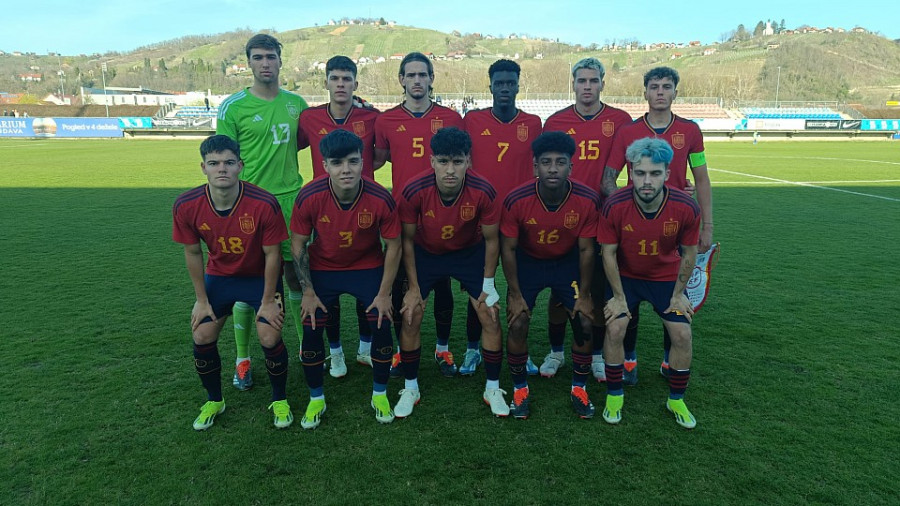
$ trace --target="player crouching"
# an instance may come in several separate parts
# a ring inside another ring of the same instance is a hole
[[[236,302],[246,303],[257,312],[257,333],[266,358],[266,365],[272,388],[272,401],[269,407],[274,413],[274,423],[277,428],[285,428],[291,425],[293,417],[286,399],[288,355],[280,334],[284,319],[281,275],[282,261],[280,245],[288,236],[279,204],[273,195],[252,184],[240,181],[238,176],[243,168],[238,143],[225,135],[215,135],[204,140],[200,147],[202,159],[201,168],[209,182],[180,195],[173,206],[173,239],[184,245],[186,264],[194,288],[196,299],[191,315],[195,367],[209,398],[192,425],[195,430],[204,430],[212,426],[216,416],[226,410],[221,385],[221,361],[217,346],[219,335]],[[207,245],[208,261],[204,277],[203,258],[200,241]]]
[[[502,355],[501,328],[498,320],[499,300],[494,284],[499,255],[499,233],[500,207],[496,200],[496,192],[487,180],[470,170],[471,139],[468,133],[454,127],[440,129],[430,140],[432,170],[413,177],[402,191],[399,206],[403,232],[403,261],[407,274],[409,287],[404,297],[401,312],[404,317],[400,340],[405,386],[395,407],[396,417],[408,417],[420,399],[418,377],[421,349],[421,325],[428,296],[438,282],[449,277],[457,279],[466,289],[482,327],[481,340],[487,378],[483,399],[495,416],[504,417],[510,413],[499,384]]]
[[[604,311],[608,326],[604,348],[608,393],[603,417],[608,423],[615,424],[621,422],[624,397],[623,385],[624,355],[623,341],[631,312],[636,310],[641,301],[649,301],[661,318],[671,337],[668,410],[674,414],[678,424],[689,429],[696,427],[696,420],[684,403],[683,397],[689,380],[692,351],[691,321],[694,310],[684,291],[694,267],[698,248],[701,218],[699,205],[686,192],[665,186],[670,173],[668,166],[673,157],[673,149],[662,139],[643,138],[627,147],[626,158],[632,165],[632,185],[619,189],[608,198],[603,207],[598,228],[598,241],[601,245],[604,269],[609,282],[607,292],[609,298]]]
[[[507,316],[508,323],[507,358],[515,386],[511,412],[516,418],[525,419],[530,415],[530,400],[526,365],[528,354],[527,336],[533,307],[539,292],[546,287],[566,308],[573,327],[573,377],[570,395],[573,408],[580,418],[591,418],[595,411],[584,386],[591,373],[592,352],[591,325],[593,306],[590,294],[595,254],[594,238],[598,215],[599,195],[584,184],[570,179],[575,143],[565,132],[554,131],[541,134],[532,144],[534,170],[537,181],[524,184],[511,191],[503,203],[501,252],[504,272],[508,283]]]
[[[391,287],[399,266],[401,250],[400,227],[394,201],[389,192],[373,180],[361,176],[363,144],[359,137],[345,130],[335,130],[321,139],[320,144],[326,176],[318,177],[300,190],[291,219],[292,254],[303,291],[301,310],[303,334],[301,359],[311,398],[300,425],[306,430],[319,426],[326,407],[323,386],[323,363],[325,359],[323,332],[327,317],[327,307],[332,307],[342,293],[350,294],[365,305],[367,318],[373,331],[371,354],[373,374],[373,390],[371,403],[377,422],[390,423],[394,418],[386,393],[392,350],[391,321]]]

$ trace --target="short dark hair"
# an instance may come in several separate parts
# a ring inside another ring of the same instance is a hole
[[[274,50],[280,59],[281,55],[282,44],[273,36],[266,34],[257,34],[249,39],[245,46],[246,57],[249,59],[251,50],[255,48],[259,49]]]
[[[535,159],[548,152],[557,152],[567,154],[570,158],[574,155],[576,147],[574,140],[566,133],[559,131],[549,131],[541,134],[531,144],[533,155]]]
[[[456,156],[461,155],[466,156],[470,154],[472,145],[471,139],[468,133],[456,127],[446,127],[439,130],[432,137],[430,141],[430,147],[434,156]]]
[[[326,77],[332,70],[342,70],[351,72],[355,78],[357,75],[357,65],[348,57],[341,55],[335,55],[326,62],[325,72],[326,70]]]
[[[240,160],[240,148],[239,143],[230,137],[225,135],[213,135],[206,138],[200,145],[200,151],[201,157],[205,160],[206,155],[210,153],[220,153],[230,149]]]
[[[501,59],[494,62],[488,69],[489,79],[492,78],[495,72],[502,71],[515,72],[518,78],[521,73],[521,69],[519,65],[515,62],[511,60],[505,59]]]
[[[363,142],[358,136],[346,130],[337,129],[324,136],[321,140],[319,144],[320,151],[324,159],[338,159],[343,158],[351,154],[363,151]]]
[[[674,69],[669,67],[662,66],[653,68],[646,73],[643,78],[644,86],[646,88],[650,80],[657,80],[667,78],[671,79],[676,89],[680,79],[678,72]]]
[[[434,75],[433,63],[431,61],[427,56],[420,52],[411,52],[405,56],[401,62],[398,75],[402,76],[405,72],[405,67],[407,63],[418,61],[426,64],[428,73],[431,77]]]

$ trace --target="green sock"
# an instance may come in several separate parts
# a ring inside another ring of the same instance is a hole
[[[301,308],[300,303],[302,296],[301,292],[295,292],[288,289],[288,305],[293,319],[294,319],[296,330],[301,345],[302,347],[303,335],[303,328],[301,318]]]
[[[253,322],[254,314],[253,308],[247,304],[242,302],[235,302],[233,309],[233,319],[236,349],[236,357],[241,358],[250,357],[249,352],[249,348],[250,330]]]

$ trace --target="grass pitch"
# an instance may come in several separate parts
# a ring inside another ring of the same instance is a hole
[[[571,361],[555,379],[532,378],[533,414],[527,421],[493,419],[480,399],[484,377],[444,379],[426,359],[421,368],[422,401],[412,417],[381,427],[370,410],[371,372],[354,363],[356,325],[349,299],[344,301],[344,345],[351,372],[341,381],[325,376],[329,411],[317,431],[273,429],[261,349],[252,346],[257,387],[241,394],[225,384],[226,411],[209,431],[197,434],[189,426],[206,397],[193,370],[188,322],[193,300],[180,246],[171,241],[171,206],[178,193],[202,183],[197,140],[0,141],[0,226],[5,230],[3,274],[0,278],[0,352],[5,368],[0,388],[0,504],[267,503],[285,501],[325,503],[551,503],[806,504],[896,504],[900,344],[897,340],[900,268],[890,255],[900,242],[900,142],[707,143],[715,203],[715,238],[723,244],[710,299],[695,319],[693,376],[686,398],[700,425],[692,432],[681,430],[665,410],[666,384],[656,371],[662,353],[659,321],[645,305],[639,344],[640,383],[626,390],[624,421],[618,426],[575,418],[568,403]],[[292,321],[284,332],[292,357],[288,393],[298,422],[307,400]],[[547,350],[543,305],[538,302],[530,347],[538,364]],[[459,293],[451,349],[460,357],[464,348],[464,299]],[[235,356],[228,324],[219,346],[226,369]],[[602,407],[606,388],[593,383],[588,388],[595,405]],[[403,383],[392,379],[388,390],[393,403]],[[506,365],[500,383],[512,392]],[[434,342],[423,332],[424,357]]]

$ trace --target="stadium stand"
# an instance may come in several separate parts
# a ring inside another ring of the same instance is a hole
[[[838,112],[826,107],[744,107],[739,110],[747,119],[808,119],[831,120],[839,120],[843,118]]]
[[[199,117],[208,118],[216,117],[218,113],[218,107],[211,107],[208,109],[204,106],[180,106],[175,109],[171,117],[190,117],[194,118]]]

